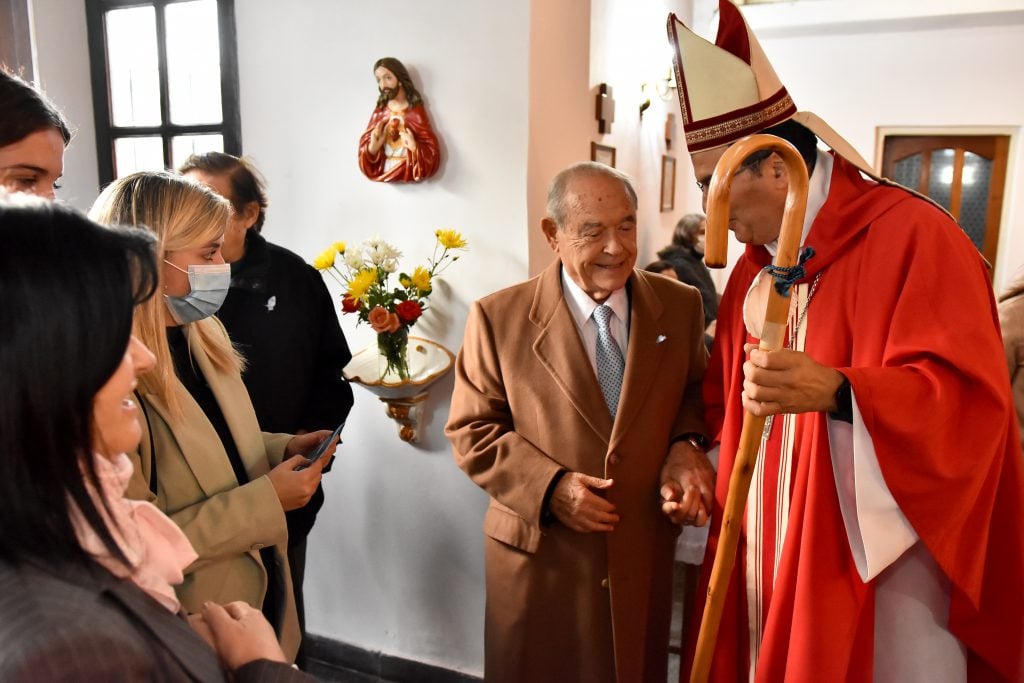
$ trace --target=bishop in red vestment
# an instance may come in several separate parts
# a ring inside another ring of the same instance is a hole
[[[776,153],[752,162],[733,177],[729,228],[747,247],[730,276],[719,311],[718,330],[704,386],[708,423],[720,447],[718,479],[702,587],[707,586],[744,409],[772,418],[759,454],[711,670],[713,681],[1024,680],[1024,528],[1024,487],[1019,440],[987,267],[970,241],[945,211],[911,192],[866,174],[867,166],[847,143],[813,115],[798,112],[735,7],[723,0],[716,46],[703,42],[670,18],[687,142],[698,181],[705,184],[727,146],[753,131],[775,133],[796,144],[812,172],[802,244],[814,250],[796,275],[785,350],[747,352],[760,333],[765,287],[775,286],[764,272],[779,231],[788,178]],[[729,88],[738,80],[738,98],[710,97],[701,87]],[[696,630],[684,642],[684,662],[692,661]],[[723,78],[695,77],[707,68]],[[819,137],[833,152],[815,149]],[[715,50],[729,55],[717,64]]]

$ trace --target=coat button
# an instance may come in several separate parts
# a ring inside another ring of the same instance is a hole
[[[614,466],[620,463],[620,457],[614,453],[608,456],[608,464]]]
[[[602,588],[603,588],[607,589],[609,585],[609,581],[608,578],[604,578],[603,580],[602,578],[601,584]]]

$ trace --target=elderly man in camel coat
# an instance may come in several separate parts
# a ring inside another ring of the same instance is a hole
[[[713,489],[713,471],[693,471],[705,441],[699,388],[706,365],[701,300],[698,290],[662,276],[636,270],[636,195],[627,176],[599,164],[581,163],[562,171],[553,181],[542,229],[559,259],[537,277],[491,295],[473,304],[456,367],[456,381],[447,431],[459,466],[492,497],[484,520],[487,597],[485,640],[485,676],[487,681],[632,682],[666,680],[674,542],[679,530],[665,515],[704,524]]]

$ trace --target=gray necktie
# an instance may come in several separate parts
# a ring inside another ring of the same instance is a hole
[[[611,416],[615,418],[622,385],[624,370],[624,360],[619,347],[610,332],[609,321],[614,312],[607,305],[601,304],[596,307],[593,313],[593,317],[597,325],[596,363],[599,383]]]

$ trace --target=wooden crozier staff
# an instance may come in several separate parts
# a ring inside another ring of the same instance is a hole
[[[720,268],[726,264],[729,215],[729,194],[733,177],[745,159],[758,150],[770,148],[782,158],[788,172],[789,184],[774,266],[787,268],[796,266],[807,202],[808,178],[805,163],[794,147],[783,139],[770,135],[758,134],[745,137],[731,146],[718,161],[710,184],[707,209],[705,262],[709,267]],[[746,412],[725,502],[719,540],[714,561],[690,679],[690,683],[704,683],[708,678],[729,579],[734,566],[738,541],[751,480],[766,418]],[[782,349],[790,305],[790,287],[782,295],[776,287],[771,287],[759,349],[767,351]]]

